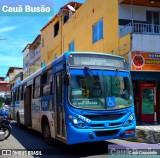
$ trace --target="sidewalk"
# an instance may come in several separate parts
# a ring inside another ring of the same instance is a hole
[[[128,138],[124,140],[127,140],[135,142],[146,143],[155,144],[160,143],[160,123],[137,123],[136,130],[136,136],[133,138]]]

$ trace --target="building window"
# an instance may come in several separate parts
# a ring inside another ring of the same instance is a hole
[[[58,35],[59,31],[59,21],[54,25],[53,30],[54,28],[54,36],[53,34],[54,37]]]
[[[146,20],[147,26],[145,27],[147,27],[146,31],[152,33],[159,33],[160,31],[159,27],[160,23],[160,12],[154,11],[147,11],[146,14]]]
[[[44,46],[44,37],[42,40],[42,49]]]
[[[95,24],[92,26],[92,42],[94,43],[102,39],[103,37],[103,19],[100,20]]]
[[[74,51],[75,49],[75,44],[73,40],[69,45],[69,51]]]
[[[63,20],[63,24],[64,24],[68,21],[69,17],[70,16],[64,16]]]

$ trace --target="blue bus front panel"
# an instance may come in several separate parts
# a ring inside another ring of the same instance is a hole
[[[72,108],[67,108],[68,113],[66,117],[67,117],[66,123],[67,139],[67,144],[73,144],[87,142],[102,141],[112,139],[119,139],[123,138],[134,137],[135,135],[136,122],[134,112],[134,108],[133,106],[125,110],[108,112],[107,111],[103,112],[98,111],[93,113],[93,112],[86,111],[86,112]]]
[[[121,128],[103,129],[104,130],[88,129],[78,129],[71,125],[72,126],[67,126],[67,144],[72,144],[88,142],[101,141],[113,139],[126,138],[130,137],[134,137],[135,135],[135,121],[132,125]],[[126,131],[131,131],[131,129],[133,133],[131,134],[126,134]]]

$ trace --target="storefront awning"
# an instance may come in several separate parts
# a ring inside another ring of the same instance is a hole
[[[136,80],[151,81],[160,81],[160,72],[147,72],[139,71],[141,72],[135,71],[131,71],[131,76],[132,80]]]

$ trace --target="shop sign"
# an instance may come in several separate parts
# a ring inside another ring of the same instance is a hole
[[[160,71],[160,53],[156,53],[144,52],[131,52],[131,71]]]

